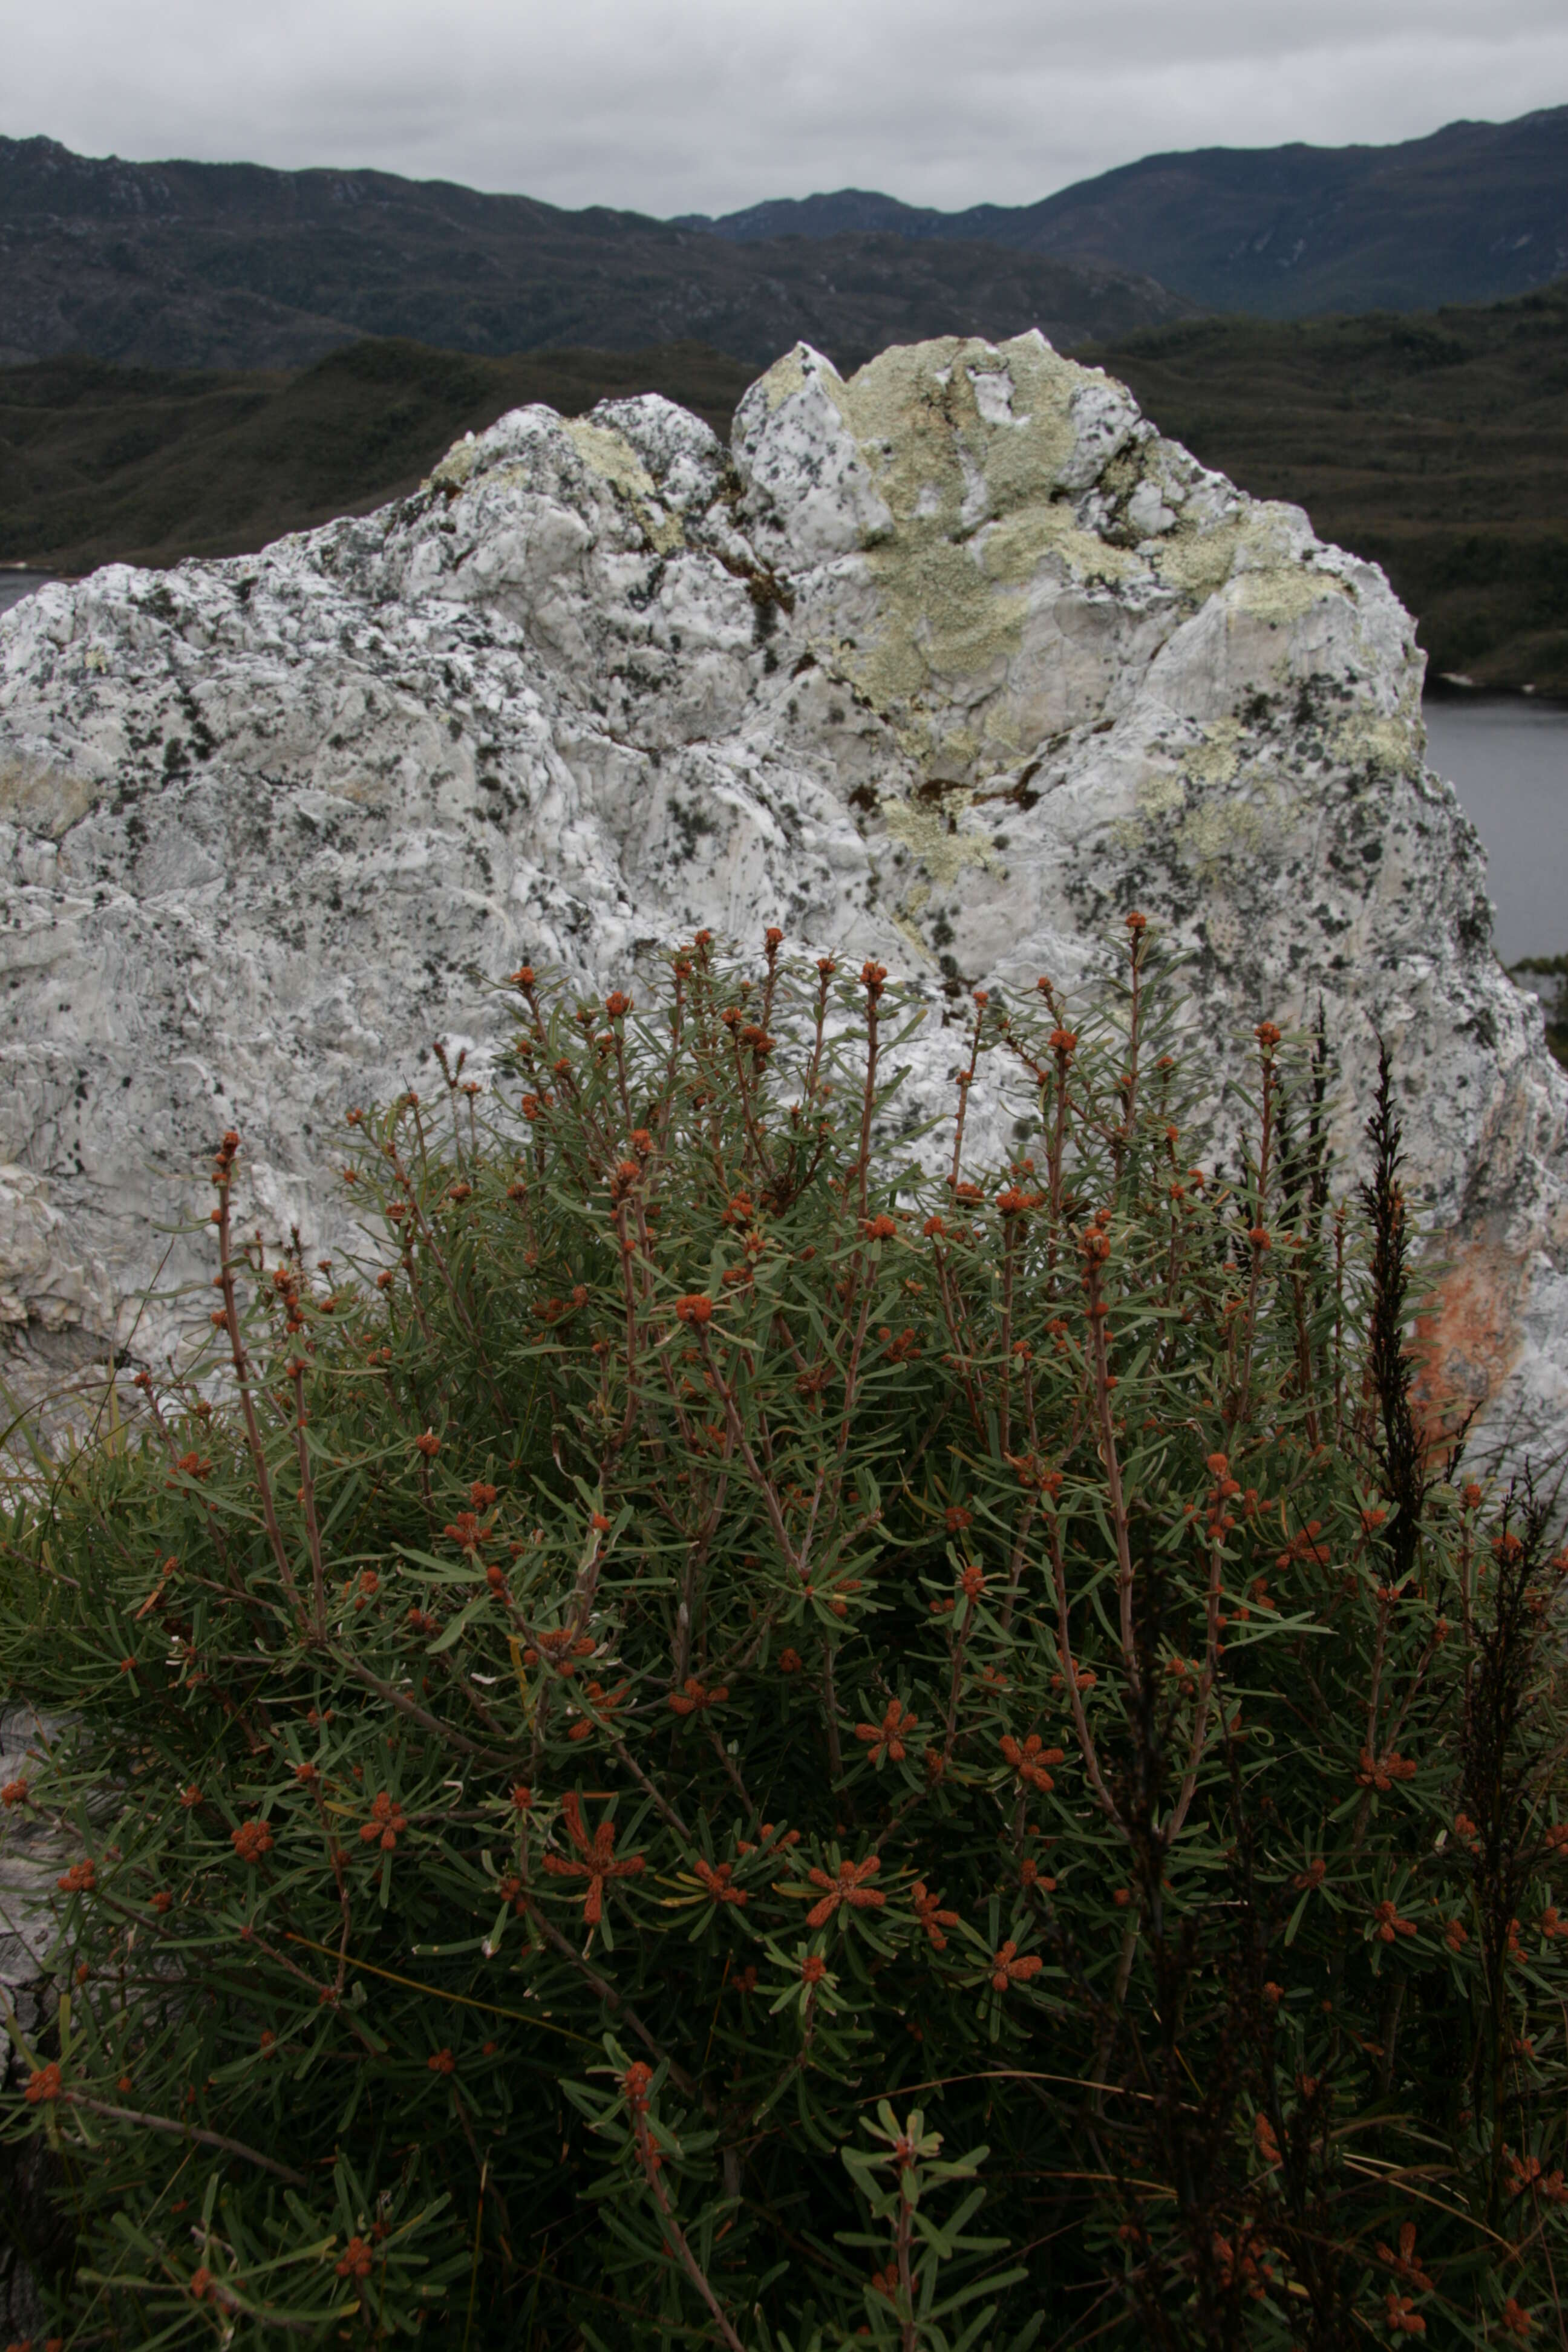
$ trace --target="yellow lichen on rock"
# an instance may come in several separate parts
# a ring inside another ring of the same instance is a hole
[[[683,542],[683,535],[679,520],[661,505],[654,481],[628,443],[616,430],[580,419],[563,420],[565,434],[585,465],[626,499],[649,543],[660,553],[668,553]]]
[[[6,819],[35,835],[58,841],[98,803],[105,788],[103,781],[47,759],[33,759],[21,750],[0,761],[0,819]]]
[[[955,684],[973,680],[994,695],[1005,692],[1029,610],[1028,585],[1049,557],[1078,577],[1120,577],[1135,561],[1079,528],[1057,480],[1076,446],[1070,399],[1090,377],[1033,334],[997,345],[952,338],[882,353],[845,383],[825,372],[822,380],[851,432],[893,526],[867,547],[864,560],[879,595],[879,621],[872,641],[846,651],[846,666],[874,706],[893,720],[910,753],[924,763],[952,752],[952,729],[931,725],[931,704],[949,705]],[[771,405],[801,382],[798,362],[788,384],[783,362],[767,381]]]
[[[1269,827],[1269,820],[1278,814],[1274,794],[1266,793],[1246,801],[1233,796],[1207,798],[1186,813],[1179,830],[1180,846],[1201,879],[1209,881],[1217,866],[1231,856],[1254,856],[1262,845]]]
[[[1160,582],[1197,603],[1226,587],[1234,604],[1252,616],[1280,626],[1293,623],[1322,598],[1349,596],[1352,592],[1342,576],[1301,562],[1291,527],[1291,509],[1270,501],[1239,517],[1196,529],[1182,520],[1152,551],[1152,561]]]
[[[760,381],[764,391],[770,414],[776,412],[783,403],[804,387],[805,381],[805,371],[796,350],[792,350],[773,364]]]
[[[1047,557],[1057,556],[1068,572],[1087,583],[1098,580],[1108,583],[1128,578],[1144,568],[1142,560],[1132,551],[1117,547],[1077,525],[1071,505],[1058,499],[1047,504],[1026,506],[999,520],[983,534],[982,555],[986,572],[999,585],[1023,584],[1032,580]]]
[[[1185,805],[1187,795],[1182,774],[1175,771],[1152,769],[1140,780],[1137,789],[1137,805],[1140,817],[1152,821],[1175,814]]]
[[[975,867],[1000,874],[1002,865],[989,844],[956,829],[958,811],[968,806],[968,796],[955,796],[951,815],[940,805],[915,799],[892,799],[882,802],[880,814],[888,832],[909,849],[931,883],[950,887],[967,867]]]
[[[475,473],[480,455],[475,436],[471,432],[448,450],[422,484],[422,489],[460,490]]]
[[[1369,767],[1390,775],[1402,776],[1418,774],[1422,763],[1423,732],[1419,717],[1401,710],[1380,718],[1352,710],[1340,718],[1334,729],[1334,757],[1348,766]]]
[[[1182,765],[1194,781],[1206,788],[1227,784],[1236,777],[1240,762],[1241,727],[1236,718],[1228,717],[1214,720],[1204,731],[1204,741],[1184,753]]]

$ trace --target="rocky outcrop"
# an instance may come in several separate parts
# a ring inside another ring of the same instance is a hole
[[[177,1182],[231,1120],[245,1132],[261,1214],[331,1246],[344,1233],[332,1151],[344,1107],[427,1078],[437,1036],[484,1064],[508,1025],[491,981],[526,958],[604,984],[696,924],[746,940],[775,920],[799,943],[870,952],[928,985],[933,1011],[911,1053],[916,1093],[954,1059],[942,1021],[973,983],[1085,979],[1112,915],[1138,904],[1182,950],[1222,1137],[1238,1038],[1257,1018],[1327,1019],[1351,1104],[1364,1100],[1380,1034],[1393,1050],[1421,1202],[1459,1252],[1441,1331],[1449,1381],[1548,1438],[1568,1423],[1564,1080],[1543,1050],[1539,1013],[1496,965],[1479,842],[1448,787],[1426,768],[1413,629],[1377,570],[1317,541],[1300,510],[1250,500],[1158,434],[1121,387],[1029,335],[999,346],[947,341],[888,352],[848,381],[801,345],[746,395],[728,454],[699,421],[657,398],[606,404],[584,422],[527,408],[453,449],[417,498],[243,559],[152,575],[116,568],[37,595],[0,625],[0,828],[7,990],[0,1107],[0,1311],[147,1343],[164,1328],[136,1303],[166,1247]],[[163,1280],[205,1270],[198,1241],[174,1244]]]

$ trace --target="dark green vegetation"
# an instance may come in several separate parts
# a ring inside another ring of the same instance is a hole
[[[847,234],[821,245],[796,239],[750,248],[635,215],[597,208],[573,214],[530,200],[368,172],[278,173],[249,166],[85,160],[46,140],[0,141],[0,363],[81,352],[141,367],[297,367],[362,335],[406,339],[492,355],[581,345],[623,352],[698,339],[760,369],[802,337],[847,366],[889,345],[951,332],[1002,337],[1038,324],[1062,347],[1188,313],[1194,306],[1138,276],[993,246],[912,245],[897,236]]]
[[[1079,354],[1126,381],[1161,428],[1253,493],[1302,504],[1320,534],[1384,565],[1403,602],[1416,614],[1433,673],[1458,672],[1482,685],[1568,694],[1568,281],[1490,307],[1290,323],[1210,320],[1127,339]]]
[[[567,2352],[723,2343],[732,2352],[1020,2352],[1030,2344],[1321,2351],[1415,2333],[1443,2348],[1546,2336],[1568,2252],[1564,2047],[1563,1575],[1529,1496],[1485,1494],[1412,1413],[1407,1224],[1386,1075],[1370,1127],[1373,1181],[1340,1204],[1320,1125],[1333,1075],[1321,1044],[1256,1030],[1252,1134],[1230,1179],[1189,1170],[1165,999],[1131,914],[1120,987],[1074,1030],[1050,991],[975,1003],[940,1178],[919,1178],[886,1129],[905,1006],[876,964],[858,974],[717,965],[704,934],[638,993],[575,1005],[518,972],[512,1070],[493,1099],[450,1069],[444,1098],[350,1116],[345,1180],[364,1214],[363,1263],[310,1266],[247,1238],[232,1200],[241,1139],[225,1137],[214,1169],[212,1381],[148,1381],[146,1420],[19,1482],[0,1534],[0,1667],[53,1721],[2,1797],[58,1847],[43,2024],[16,2032],[3,2136],[50,2166],[75,2243],[48,2274],[68,2346],[428,2343]],[[982,1179],[962,1160],[963,1106],[1006,1078],[1032,1151]]]
[[[864,191],[766,203],[703,225],[721,237],[741,242],[894,231],[913,241],[958,238],[1144,272],[1209,308],[1284,318],[1380,308],[1405,310],[1492,299],[1537,288],[1568,269],[1568,108],[1555,107],[1502,124],[1459,121],[1426,138],[1384,147],[1212,149],[1152,155],[1025,206],[980,205],[946,215]]]
[[[499,361],[403,343],[364,341],[344,347],[295,375],[122,370],[94,360],[64,359],[0,373],[0,560],[40,559],[47,567],[74,573],[113,559],[167,564],[184,555],[249,551],[285,532],[384,502],[415,487],[455,439],[519,404],[542,401],[571,415],[605,398],[657,390],[702,415],[722,435],[750,373],[743,366],[700,345],[677,345],[631,354],[565,351]]]

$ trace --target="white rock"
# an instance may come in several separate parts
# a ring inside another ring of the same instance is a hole
[[[852,947],[929,983],[938,1013],[973,983],[1084,979],[1116,914],[1140,905],[1184,952],[1224,1136],[1242,1039],[1258,1017],[1306,1023],[1322,1001],[1352,1104],[1365,1104],[1380,1032],[1394,1052],[1415,1189],[1458,1253],[1438,1333],[1457,1380],[1544,1439],[1563,1436],[1568,1371],[1563,1077],[1544,1050],[1540,1015],[1495,962],[1480,845],[1450,789],[1426,768],[1413,628],[1377,569],[1318,541],[1298,509],[1250,500],[1156,433],[1123,389],[1029,337],[889,351],[848,382],[802,346],[751,389],[726,454],[700,423],[656,397],[608,404],[577,423],[532,407],[457,446],[416,498],[237,560],[48,587],[0,622],[0,851],[8,1016],[0,1044],[0,1156],[24,1172],[0,1198],[0,1313],[63,1317],[125,1339],[201,1155],[227,1123],[243,1130],[261,1214],[336,1246],[346,1217],[331,1168],[344,1106],[430,1080],[433,1038],[466,1039],[480,1069],[508,1027],[492,982],[525,958],[605,985],[651,947],[700,924],[748,941],[774,919],[801,945]],[[953,1058],[933,1014],[913,1075],[930,1087]],[[163,1282],[207,1272],[200,1237],[177,1245]],[[166,1336],[167,1318],[143,1313],[137,1349]]]
[[[50,1333],[80,1323],[102,1330],[112,1328],[116,1303],[113,1290],[101,1264],[86,1265],[71,1256],[67,1217],[49,1202],[45,1180],[23,1167],[0,1165],[0,1325],[35,1325]]]

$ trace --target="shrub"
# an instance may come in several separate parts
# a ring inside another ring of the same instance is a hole
[[[731,970],[700,936],[647,1003],[574,1003],[521,971],[510,1072],[491,1097],[447,1064],[446,1100],[353,1115],[344,1182],[363,1210],[363,1263],[311,1267],[234,1229],[235,1135],[215,1160],[213,1355],[147,1390],[143,1429],[54,1465],[14,1501],[0,1612],[5,1672],[41,1712],[31,1760],[3,1798],[47,1820],[61,1841],[47,2026],[14,2034],[8,2136],[45,2135],[76,2237],[52,2290],[70,2344],[432,2341],[457,2346],[1024,2347],[1034,2342],[1334,2347],[1366,2336],[1514,2344],[1552,2332],[1564,2227],[1560,1666],[1549,1613],[1563,1570],[1529,1490],[1489,1499],[1416,1421],[1405,1335],[1415,1304],[1388,1071],[1369,1129],[1372,1181],[1336,1206],[1324,1142],[1325,1047],[1258,1027],[1251,1136],[1231,1172],[1191,1168],[1142,919],[1130,917],[1124,979],[1076,1028],[1047,982],[1016,1005],[976,996],[946,1129],[896,1140],[896,1056],[912,1008],[877,967]],[[963,1154],[968,1103],[1004,1066],[1035,1097],[1033,1149],[981,1181]]]

